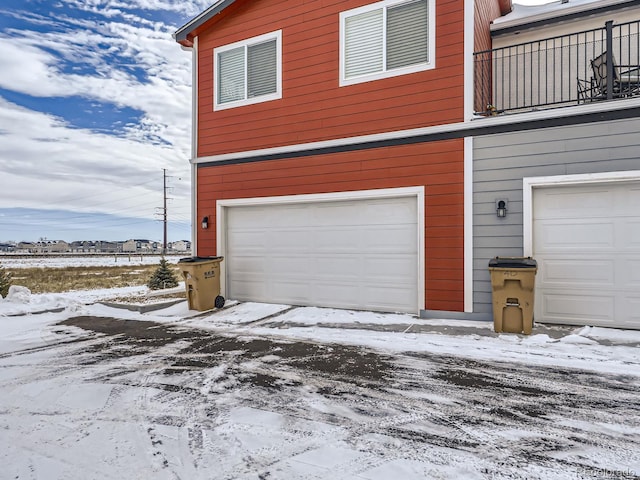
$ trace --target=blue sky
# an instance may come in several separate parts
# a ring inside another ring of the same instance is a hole
[[[167,169],[169,240],[190,239],[190,193],[191,55],[181,49],[171,36],[176,29],[210,5],[210,0],[3,0],[0,4],[0,242],[46,239],[53,240],[125,240],[131,238],[162,240],[163,169]]]

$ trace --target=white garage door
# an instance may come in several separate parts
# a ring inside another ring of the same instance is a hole
[[[640,329],[640,182],[625,183],[578,185],[535,189],[533,195],[533,241],[534,257],[540,262],[536,285],[535,319],[541,322],[593,325]]]
[[[418,273],[419,269],[417,207],[416,196],[409,197],[274,205],[226,207],[226,246],[225,257],[227,297],[235,300],[418,313]]]

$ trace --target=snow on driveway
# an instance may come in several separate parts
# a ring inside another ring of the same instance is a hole
[[[75,479],[384,479],[547,479],[640,478],[640,333],[583,326],[575,329],[538,326],[531,337],[495,334],[487,323],[421,320],[411,316],[244,303],[206,314],[189,311],[184,303],[146,314],[91,303],[91,291],[74,296],[23,295],[0,301],[0,478]],[[41,313],[49,306],[59,311]]]

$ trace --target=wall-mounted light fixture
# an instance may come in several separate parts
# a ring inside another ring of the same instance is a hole
[[[209,221],[208,216],[204,216],[202,219],[201,223],[202,229],[207,229]]]
[[[496,209],[497,217],[501,218],[506,217],[507,212],[508,208],[508,201],[505,199],[498,199],[500,200],[496,200]]]

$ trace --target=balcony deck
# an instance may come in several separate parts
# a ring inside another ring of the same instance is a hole
[[[640,20],[617,24],[610,21],[600,28],[474,53],[475,79],[474,111],[480,115],[493,115],[507,113],[518,113],[604,101],[616,100],[640,96]]]

